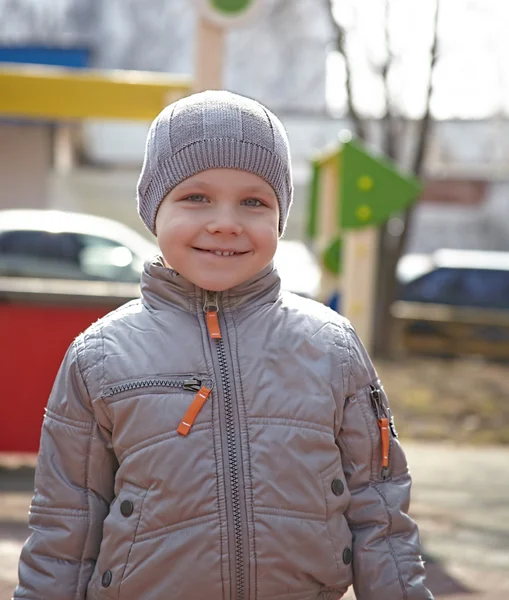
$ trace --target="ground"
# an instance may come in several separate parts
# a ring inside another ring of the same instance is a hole
[[[448,440],[453,442],[479,444],[509,444],[509,411],[508,364],[491,363],[478,359],[454,359],[446,360],[418,357],[395,362],[376,362],[376,366],[389,397],[398,430],[402,437],[414,440]]]

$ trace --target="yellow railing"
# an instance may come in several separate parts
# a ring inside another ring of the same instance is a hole
[[[0,117],[10,116],[24,119],[28,118],[57,120],[100,119],[152,120],[164,106],[191,93],[191,77],[151,72],[115,70],[86,70],[44,66],[3,63],[0,66]]]

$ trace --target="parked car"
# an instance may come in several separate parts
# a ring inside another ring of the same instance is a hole
[[[30,277],[60,279],[116,281],[135,283],[139,281],[140,274],[145,258],[156,252],[158,248],[135,231],[118,222],[91,215],[50,210],[0,210],[0,275],[12,277]]]
[[[509,252],[468,251],[443,249],[431,255],[411,255],[404,257],[398,266],[399,289],[398,300],[392,307],[392,314],[398,320],[402,344],[407,350],[451,355],[466,354],[477,354],[494,358],[509,358]]]
[[[120,222],[93,215],[60,211],[27,209],[0,211],[0,277],[21,277],[135,283],[139,282],[144,261],[158,252],[158,247],[138,233]],[[281,275],[283,288],[308,297],[316,297],[320,281],[320,269],[312,254],[302,242],[281,240],[274,260]]]

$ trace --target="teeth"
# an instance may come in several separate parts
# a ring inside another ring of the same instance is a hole
[[[228,252],[214,251],[213,253],[219,256],[231,256],[235,254],[235,252]]]

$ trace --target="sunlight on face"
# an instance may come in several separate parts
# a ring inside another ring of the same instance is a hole
[[[156,233],[159,246],[166,263],[191,282],[204,289],[214,291],[224,291],[249,279],[269,264],[274,256],[278,241],[279,207],[276,195],[271,186],[261,178],[249,172],[233,169],[210,169],[196,174],[177,185],[163,200],[156,216]]]

